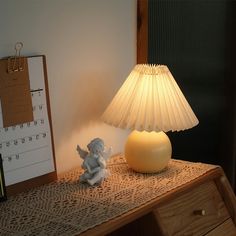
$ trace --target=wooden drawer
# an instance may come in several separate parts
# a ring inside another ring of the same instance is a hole
[[[227,220],[215,229],[210,232],[207,234],[205,235],[208,236],[235,236],[236,234],[236,229],[234,224],[231,218]]]
[[[160,225],[165,235],[170,235],[183,236],[192,235],[196,236],[199,235],[203,235],[209,232],[224,222],[230,217],[228,212],[222,199],[218,191],[214,182],[207,182],[180,196],[176,198],[170,202],[156,209],[155,213],[160,220]]]

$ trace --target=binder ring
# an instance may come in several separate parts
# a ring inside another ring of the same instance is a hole
[[[15,56],[11,57],[8,58],[8,73],[10,73],[22,71],[24,70],[25,62],[25,58],[20,56],[21,49],[23,48],[23,43],[21,42],[17,42],[15,45]]]
[[[20,52],[23,47],[23,43],[22,42],[18,42],[15,44],[15,48],[16,54],[15,55],[20,57]]]

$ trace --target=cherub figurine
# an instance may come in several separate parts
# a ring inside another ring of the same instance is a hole
[[[83,160],[82,167],[85,171],[84,172],[80,177],[79,181],[82,182],[86,182],[92,186],[92,185],[96,184],[100,184],[103,180],[104,179],[108,177],[110,173],[106,168],[106,162],[109,157],[110,157],[111,151],[111,147],[106,153],[104,150],[104,144],[103,140],[99,138],[95,138],[87,145],[88,151],[81,149],[79,145],[77,145],[77,149],[78,153]]]

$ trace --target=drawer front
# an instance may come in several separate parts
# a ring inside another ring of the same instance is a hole
[[[225,205],[218,191],[214,182],[207,182],[178,197],[166,204],[162,206],[155,210],[155,214],[157,214],[161,222],[162,230],[168,235],[184,236],[191,235],[197,236],[198,235],[203,235],[216,227],[222,223],[230,217]]]
[[[234,224],[231,218],[230,218],[215,229],[210,232],[207,234],[205,235],[208,236],[235,236],[236,234],[236,229]]]

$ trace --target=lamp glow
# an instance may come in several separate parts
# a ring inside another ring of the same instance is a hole
[[[198,120],[173,77],[167,66],[163,65],[154,65],[141,64],[136,65],[105,111],[102,116],[102,120],[107,123],[116,127],[127,129],[134,130],[128,138],[125,148],[125,157],[130,167],[139,172],[152,173],[159,171],[166,167],[171,156],[171,145],[167,135],[163,132],[185,130],[193,127],[198,124]]]

